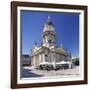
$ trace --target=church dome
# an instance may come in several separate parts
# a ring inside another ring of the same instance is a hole
[[[53,23],[50,18],[50,16],[48,16],[48,18],[45,24],[43,32],[50,31],[55,32],[54,24]]]

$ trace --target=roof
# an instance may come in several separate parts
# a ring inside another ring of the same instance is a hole
[[[48,17],[48,18],[45,24],[43,32],[47,31],[51,31],[55,32],[54,27],[54,25],[49,16]]]

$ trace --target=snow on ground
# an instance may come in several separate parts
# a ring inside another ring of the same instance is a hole
[[[24,66],[22,69],[22,71],[21,75],[22,73],[21,77],[23,78],[30,77],[28,78],[35,77],[46,77],[50,76],[48,77],[53,76],[65,76],[69,75],[74,76],[72,75],[77,76],[79,75],[79,67],[77,66],[72,69],[63,69],[55,71],[55,70],[48,71],[44,70],[38,70],[31,68],[33,67],[28,66]]]

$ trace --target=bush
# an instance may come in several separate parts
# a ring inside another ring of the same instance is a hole
[[[77,66],[79,66],[79,58],[76,58],[72,60],[74,65]]]

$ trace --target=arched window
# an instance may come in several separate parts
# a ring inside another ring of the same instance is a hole
[[[52,40],[48,40],[48,41],[51,45],[52,41]]]
[[[47,57],[47,54],[45,54],[45,57]]]
[[[45,60],[47,63],[47,54],[45,54]]]

